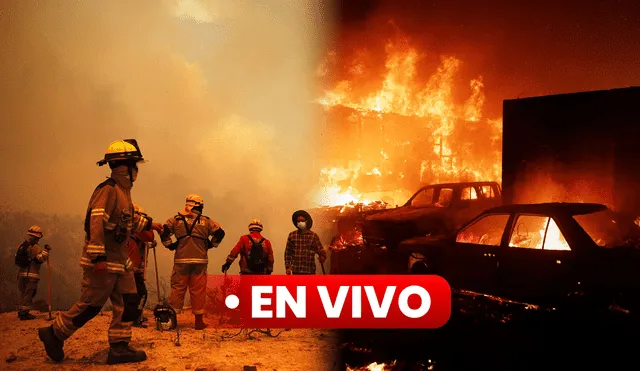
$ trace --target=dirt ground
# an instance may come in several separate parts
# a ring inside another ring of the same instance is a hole
[[[179,315],[178,322],[181,326],[180,346],[175,345],[176,331],[158,332],[152,323],[146,328],[134,328],[131,346],[146,351],[148,359],[143,363],[112,366],[105,365],[108,350],[107,329],[112,315],[108,312],[99,315],[88,323],[65,342],[65,360],[59,364],[52,362],[47,356],[37,334],[37,328],[49,325],[53,322],[48,320],[48,313],[31,312],[38,318],[31,321],[18,321],[16,312],[0,314],[0,370],[97,370],[101,369],[128,370],[216,370],[220,371],[243,370],[243,366],[256,366],[258,370],[298,371],[319,370],[341,370],[338,348],[338,335],[335,331],[308,329],[292,329],[274,337],[259,333],[251,334],[249,339],[244,333],[230,339],[221,339],[221,337],[236,334],[239,330],[209,328],[199,332],[193,328],[194,316],[188,312]],[[152,312],[147,312],[146,316],[152,319]],[[279,330],[271,330],[275,336]]]

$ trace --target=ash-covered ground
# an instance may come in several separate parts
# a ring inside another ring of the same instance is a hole
[[[243,370],[243,366],[254,366],[259,370],[297,371],[314,370],[339,370],[337,333],[333,331],[298,329],[283,332],[275,338],[261,333],[252,333],[249,338],[243,334],[223,340],[222,337],[236,334],[238,330],[209,328],[202,331],[193,330],[193,314],[186,312],[177,317],[182,326],[180,346],[176,346],[176,331],[159,332],[152,323],[149,328],[134,328],[131,346],[144,350],[149,358],[145,362],[110,366],[106,364],[108,349],[107,330],[111,317],[109,311],[97,316],[74,334],[65,344],[65,360],[58,364],[48,359],[37,334],[37,328],[51,324],[46,313],[33,312],[38,318],[31,321],[18,321],[16,312],[0,313],[0,370],[148,370],[168,370],[232,371]],[[147,312],[146,317],[152,317],[152,312]],[[281,331],[273,329],[274,335]]]

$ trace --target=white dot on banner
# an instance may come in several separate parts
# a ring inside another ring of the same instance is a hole
[[[225,305],[230,309],[234,309],[238,307],[239,303],[239,298],[235,295],[230,295],[225,298]]]

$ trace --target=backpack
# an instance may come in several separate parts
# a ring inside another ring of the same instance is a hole
[[[247,235],[252,245],[249,255],[247,258],[247,264],[250,271],[254,273],[264,273],[266,269],[266,262],[267,258],[263,248],[262,243],[266,240],[263,238],[259,241],[255,242],[250,235]]]
[[[28,250],[31,245],[29,242],[25,241],[18,248],[15,257],[15,264],[21,268],[26,268],[30,266],[31,260],[28,254]]]

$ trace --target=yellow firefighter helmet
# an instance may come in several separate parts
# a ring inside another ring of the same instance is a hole
[[[249,231],[256,230],[261,231],[263,230],[263,226],[260,220],[258,219],[252,219],[248,227]]]
[[[112,142],[107,149],[103,159],[97,162],[98,166],[102,166],[112,161],[128,161],[143,162],[145,161],[141,153],[141,151],[136,140],[134,139],[123,139]]]
[[[186,199],[186,203],[189,205],[196,206],[204,205],[204,202],[201,196],[197,194],[189,194]]]
[[[42,238],[43,236],[40,226],[34,225],[30,227],[27,232],[27,235],[33,236],[38,238]]]

